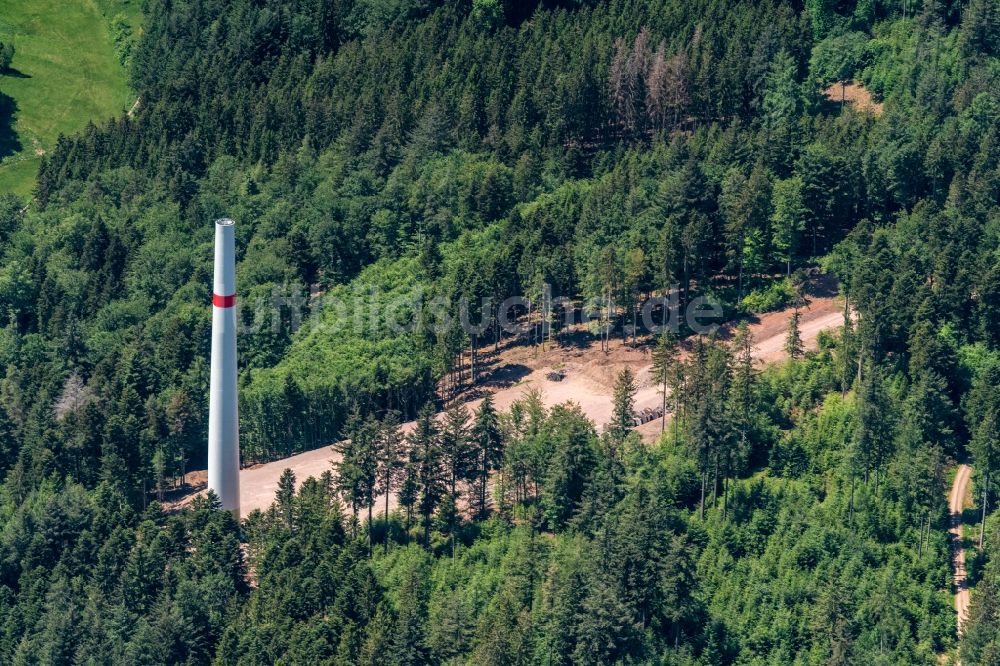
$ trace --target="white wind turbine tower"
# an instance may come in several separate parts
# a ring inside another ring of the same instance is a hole
[[[236,318],[235,301],[235,251],[234,222],[228,218],[215,221],[215,250],[210,395],[208,439],[208,488],[216,493],[224,509],[232,511],[239,520],[240,513],[240,495],[239,472],[240,459],[237,390]]]

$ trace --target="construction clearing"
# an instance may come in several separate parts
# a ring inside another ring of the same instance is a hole
[[[487,392],[492,394],[496,410],[503,411],[535,389],[547,408],[567,402],[575,402],[600,430],[611,418],[613,406],[613,388],[618,375],[626,366],[635,373],[637,392],[634,399],[636,430],[645,442],[654,442],[661,435],[663,398],[660,388],[653,380],[651,345],[626,343],[614,338],[607,352],[601,351],[599,340],[581,326],[564,332],[545,345],[527,345],[519,339],[508,339],[484,369],[483,378],[465,397],[469,410],[475,409]],[[292,470],[299,485],[309,477],[318,477],[335,463],[338,455],[329,445],[278,460],[246,467],[240,471],[240,514],[245,516],[254,510],[266,510],[274,500],[279,478],[285,469]],[[754,356],[760,366],[785,360],[784,342],[789,322],[794,310],[788,308],[759,316],[748,323],[754,342]],[[843,300],[830,296],[811,297],[800,311],[800,334],[807,349],[816,349],[819,332],[835,329],[843,324]],[[167,508],[178,508],[186,505],[196,496],[205,492],[207,475],[203,469],[186,474],[181,489],[169,494]],[[732,334],[733,328],[730,324],[719,331],[719,337],[725,339]],[[401,427],[407,432],[414,424],[410,421]],[[390,497],[390,511],[396,507],[395,497]],[[384,497],[375,506],[384,507]]]

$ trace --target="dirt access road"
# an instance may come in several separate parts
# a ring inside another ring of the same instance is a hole
[[[547,350],[523,346],[511,349],[502,355],[500,367],[495,374],[509,373],[511,378],[492,387],[496,408],[503,411],[532,390],[537,390],[547,408],[570,401],[577,403],[588,417],[601,429],[611,418],[613,406],[613,391],[615,380],[623,368],[630,367],[636,378],[637,392],[633,401],[636,412],[662,405],[660,387],[653,379],[651,345],[633,346],[612,339],[610,352],[601,352],[598,342],[590,336],[585,344],[549,344]],[[760,366],[785,360],[784,344],[792,309],[764,314],[749,324],[754,340],[754,356]],[[800,312],[800,334],[807,349],[815,350],[819,332],[839,328],[843,323],[842,303],[831,297],[814,297]],[[635,429],[646,442],[656,441],[660,434],[660,419],[655,419]],[[560,381],[550,381],[547,375],[556,370],[563,376]],[[719,334],[724,339],[733,335],[732,327],[725,327]],[[682,354],[691,346],[688,339]],[[474,408],[479,401],[472,401],[469,408]]]
[[[958,467],[949,497],[949,510],[951,518],[951,526],[949,532],[951,536],[953,545],[953,553],[952,557],[954,582],[956,591],[954,604],[957,616],[957,628],[960,636],[968,614],[970,595],[967,581],[966,562],[962,531],[962,515],[968,493],[971,474],[971,466],[962,463]]]
[[[597,339],[581,329],[547,344],[545,349],[522,344],[511,344],[503,348],[491,367],[485,369],[489,376],[476,388],[492,393],[497,409],[503,411],[533,388],[538,391],[547,408],[573,400],[600,429],[611,419],[613,387],[618,373],[627,366],[636,374],[637,392],[634,405],[637,410],[660,406],[662,399],[658,385],[651,379],[652,360],[649,346],[625,345],[620,339],[612,340],[610,352],[602,352]],[[255,509],[265,510],[273,502],[281,474],[286,468],[294,471],[298,485],[310,476],[317,477],[330,468],[337,455],[328,445],[284,459],[243,469],[240,473],[241,499],[241,515],[245,516]],[[764,314],[749,324],[754,340],[754,355],[760,366],[785,360],[784,343],[792,309]],[[830,296],[815,296],[800,311],[800,334],[807,349],[815,349],[819,332],[837,328],[843,324],[842,302]],[[202,470],[187,474],[188,489],[174,496],[167,503],[168,509],[184,506],[196,495],[204,491],[208,474]],[[654,441],[660,436],[660,420],[656,419],[636,429],[645,441]],[[548,374],[557,370],[563,375],[562,381],[549,381]],[[479,405],[481,395],[466,402],[470,410]],[[375,509],[380,514],[384,509],[384,497],[377,501]],[[719,333],[722,339],[732,334],[731,328],[725,328]],[[390,510],[395,509],[395,497],[390,497]],[[405,431],[413,424],[404,424]]]

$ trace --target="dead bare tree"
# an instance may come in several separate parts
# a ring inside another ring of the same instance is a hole
[[[646,76],[645,90],[646,94],[646,113],[651,126],[655,129],[664,129],[666,125],[666,118],[668,110],[667,103],[667,94],[668,66],[665,52],[667,47],[662,41],[652,56]]]
[[[629,57],[628,50],[623,39],[619,37],[615,43],[615,53],[609,68],[609,81],[610,95],[615,115],[620,124],[627,126],[629,113],[628,109],[631,104],[630,91],[627,82],[627,62]]]
[[[680,114],[690,105],[690,95],[688,82],[690,71],[689,63],[686,55],[683,50],[678,50],[671,59],[667,62],[665,88],[665,96],[664,105],[673,112],[672,126],[677,127],[680,120]]]
[[[62,392],[53,406],[53,415],[56,420],[60,421],[71,412],[75,412],[85,405],[92,395],[90,388],[86,386],[79,374],[74,372],[65,381]]]

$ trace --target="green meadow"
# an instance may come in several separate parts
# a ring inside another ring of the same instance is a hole
[[[0,0],[0,42],[13,41],[16,51],[11,70],[0,75],[0,192],[13,192],[23,196],[30,195],[42,155],[53,147],[59,135],[78,131],[90,121],[99,123],[128,109],[133,101],[125,72],[116,55],[109,32],[108,23],[100,11],[117,5],[130,19],[138,15],[130,2],[102,0],[103,6],[92,0]]]

